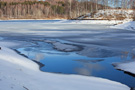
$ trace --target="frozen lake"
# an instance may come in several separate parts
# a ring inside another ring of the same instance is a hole
[[[33,60],[36,60],[40,62],[45,65],[45,66],[41,68],[42,71],[49,72],[57,73],[70,74],[75,74],[91,76],[106,78],[111,80],[120,82],[127,85],[131,87],[135,87],[135,78],[121,71],[116,70],[112,65],[112,63],[130,61],[128,60],[133,60],[135,59],[134,54],[135,56],[135,38],[134,31],[121,30],[113,29],[109,28],[109,25],[81,24],[76,24],[64,23],[60,20],[24,20],[18,21],[20,20],[17,20],[13,21],[0,21],[0,36],[1,36],[0,40],[3,41],[9,41],[21,43],[20,47],[13,48],[16,49],[22,54]],[[65,46],[69,45],[68,48],[66,46],[64,49],[60,49],[60,45]],[[80,48],[77,50],[71,47],[74,46]],[[68,50],[70,49],[74,49],[69,52],[64,50]]]

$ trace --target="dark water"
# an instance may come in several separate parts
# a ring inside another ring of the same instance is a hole
[[[121,62],[124,60],[120,57],[116,57],[98,58],[92,58],[84,56],[82,56],[75,53],[77,52],[61,52],[54,49],[52,45],[44,42],[38,41],[34,42],[36,43],[32,43],[32,45],[28,47],[25,47],[17,49],[18,51],[27,56],[31,59],[39,61],[43,64],[46,65],[40,69],[43,71],[48,72],[60,73],[67,74],[75,74],[91,76],[106,78],[107,79],[120,82],[129,86],[130,87],[135,87],[135,78],[129,75],[124,73],[123,71],[119,71],[113,68],[112,63],[117,62]],[[130,59],[130,56],[128,56],[127,59]]]

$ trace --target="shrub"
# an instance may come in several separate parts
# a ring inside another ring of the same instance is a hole
[[[135,21],[135,15],[133,18],[133,21]]]
[[[135,20],[135,15],[134,13],[133,20],[134,22]]]
[[[135,11],[134,9],[133,21],[135,21]]]

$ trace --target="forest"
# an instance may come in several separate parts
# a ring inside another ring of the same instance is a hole
[[[72,19],[78,17],[87,13],[94,13],[98,11],[98,10],[113,9],[134,9],[135,7],[135,0],[44,0],[46,1],[40,0],[41,1],[37,0],[0,0],[0,19],[53,19],[57,18],[62,19],[60,18],[68,19]]]

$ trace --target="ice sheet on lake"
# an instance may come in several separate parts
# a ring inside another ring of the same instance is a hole
[[[90,47],[86,47],[81,51],[77,52],[78,54],[90,57],[103,58],[107,57],[111,57],[116,56],[121,54],[118,52],[114,52],[116,51],[112,50],[101,48]]]
[[[69,52],[75,51],[79,51],[81,48],[81,47],[73,45],[74,44],[62,43],[57,41],[45,40],[45,42],[50,43],[52,44],[54,48],[60,51]]]
[[[0,36],[0,40],[3,40],[2,36],[1,38]]]

